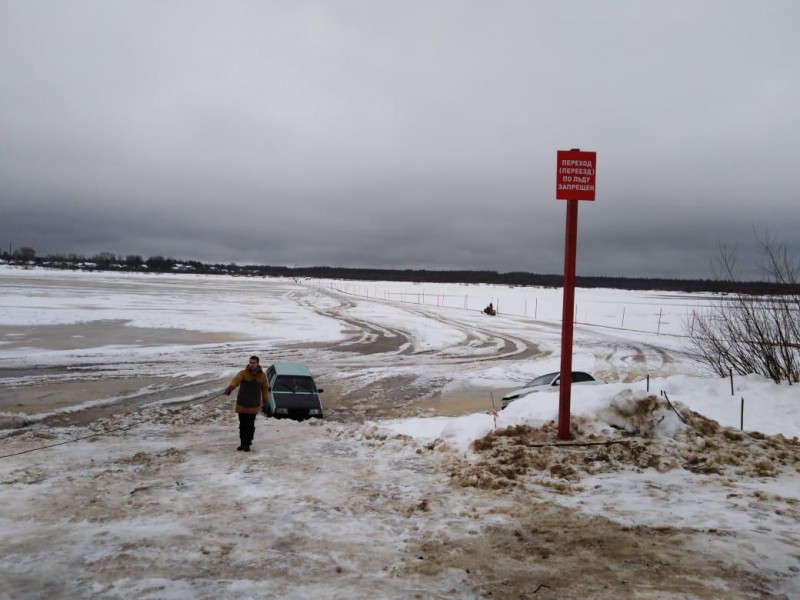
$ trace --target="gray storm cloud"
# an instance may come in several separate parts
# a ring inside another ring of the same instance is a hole
[[[11,1],[0,7],[0,186],[0,247],[28,245],[40,252],[111,252],[275,264],[561,272],[565,204],[554,199],[556,149],[577,147],[598,152],[598,201],[581,205],[578,268],[580,274],[705,277],[719,241],[749,246],[753,229],[766,229],[793,245],[800,221],[794,172],[800,151],[800,44],[794,30],[800,10],[793,2],[367,2],[112,3],[96,1],[43,4]]]

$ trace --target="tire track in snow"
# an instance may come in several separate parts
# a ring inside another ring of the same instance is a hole
[[[458,331],[465,338],[465,343],[460,345],[474,350],[467,356],[459,356],[445,350],[414,350],[414,335],[395,326],[379,324],[364,318],[355,317],[346,312],[358,308],[357,303],[337,293],[319,290],[323,294],[335,299],[338,303],[337,307],[321,309],[304,300],[296,299],[323,316],[347,323],[356,333],[346,341],[324,346],[326,350],[350,352],[367,355],[390,354],[396,357],[424,357],[424,364],[436,363],[461,364],[492,360],[523,359],[543,354],[538,345],[521,337],[516,337],[485,327],[477,327],[428,308],[413,306],[399,306],[389,301],[378,299],[359,299],[359,302],[389,305],[422,319],[430,320]]]

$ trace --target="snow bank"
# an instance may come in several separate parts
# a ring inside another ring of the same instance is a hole
[[[632,384],[610,384],[599,386],[574,386],[571,396],[571,416],[583,418],[589,427],[599,434],[621,431],[663,438],[673,438],[685,430],[685,425],[668,404],[654,408],[644,400],[654,396],[661,397],[662,389],[673,405],[690,409],[724,426],[739,427],[741,398],[745,398],[745,429],[770,434],[782,434],[788,437],[800,436],[800,386],[778,385],[760,376],[734,377],[735,396],[731,396],[729,379],[708,379],[679,375],[651,381],[649,393],[643,381]],[[439,439],[460,450],[467,451],[472,442],[483,437],[495,428],[495,420],[491,412],[455,417],[436,417],[407,419],[382,422],[378,425],[400,435],[405,435],[423,442]],[[558,420],[558,392],[541,392],[519,399],[497,414],[496,424],[498,428],[520,425],[538,427]],[[644,408],[653,409],[648,414],[641,414]]]

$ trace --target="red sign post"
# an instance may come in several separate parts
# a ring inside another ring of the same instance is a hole
[[[557,173],[556,196],[557,200],[568,200],[567,211],[565,245],[565,258],[562,319],[561,363],[560,370],[558,436],[562,440],[570,439],[570,414],[573,332],[573,320],[577,241],[578,201],[583,200],[595,201],[596,153],[574,149],[569,151],[557,151]]]

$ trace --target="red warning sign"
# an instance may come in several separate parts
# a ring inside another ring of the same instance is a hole
[[[595,200],[596,156],[596,152],[579,151],[573,150],[566,151],[558,150],[557,155],[557,188],[556,199],[561,200]]]

